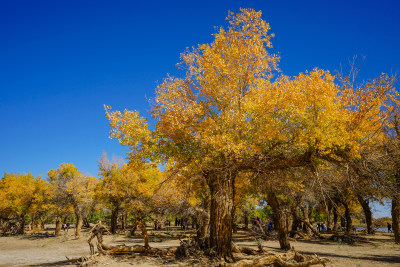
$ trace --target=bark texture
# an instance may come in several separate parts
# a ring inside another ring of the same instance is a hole
[[[210,172],[206,173],[206,179],[210,190],[211,198],[210,221],[210,247],[214,249],[218,257],[222,257],[226,260],[233,259],[231,242],[232,244],[232,218],[234,195],[235,194],[234,185],[236,173],[231,170],[227,169],[224,171],[218,172]]]

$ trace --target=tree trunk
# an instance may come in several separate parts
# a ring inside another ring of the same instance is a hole
[[[329,201],[327,205],[328,206],[327,223],[327,229],[331,231],[334,229],[334,219],[333,210],[333,206],[331,201]]]
[[[233,233],[237,233],[238,230],[236,216],[236,208],[234,205],[232,213],[232,229]]]
[[[192,229],[194,229],[198,224],[196,216],[191,216],[191,221]]]
[[[308,235],[312,234],[311,233],[311,229],[308,227],[306,227],[305,223],[311,224],[310,223],[308,209],[308,207],[304,204],[301,208],[303,212],[304,219],[303,228],[303,232],[307,234]]]
[[[200,228],[197,232],[197,236],[200,247],[207,247],[210,245],[205,243],[206,239],[208,233],[210,221],[210,201],[211,200],[207,199],[203,202],[203,208],[200,208],[197,210],[199,214],[198,216],[200,219]]]
[[[124,212],[121,218],[121,222],[122,230],[125,231],[126,229],[127,214],[128,213]]]
[[[81,229],[83,224],[83,217],[80,213],[76,213],[77,220],[76,224],[75,235],[77,237],[79,237],[81,233]]]
[[[333,207],[333,231],[336,232],[338,231],[338,225],[339,227],[338,220],[338,212],[336,207]]]
[[[372,220],[372,214],[371,209],[369,205],[369,200],[364,199],[360,194],[357,194],[357,196],[358,200],[362,207],[363,211],[364,212],[367,226],[367,232],[368,234],[372,234],[373,233]]]
[[[236,173],[226,168],[224,171],[218,173],[214,172],[207,172],[205,175],[210,191],[211,197],[210,222],[210,247],[214,248],[217,255],[217,257],[223,257],[227,262],[229,257],[234,260],[232,253],[232,218],[234,195],[235,194],[234,185]]]
[[[134,236],[135,234],[136,228],[137,230],[137,225],[136,220],[135,220],[132,228],[130,232],[131,236]]]
[[[147,248],[149,248],[148,234],[147,232],[146,225],[145,223],[140,221],[136,221],[137,226],[141,229],[143,238],[144,238],[144,246]]]
[[[394,233],[395,241],[396,244],[400,244],[400,170],[398,170],[395,177],[395,189],[393,193],[392,202],[392,208],[391,212],[392,216],[392,228]]]
[[[57,217],[56,220],[55,235],[57,235],[55,236],[60,235],[62,222],[62,218],[61,217]]]
[[[293,219],[291,225],[290,237],[292,238],[294,237],[296,232],[298,232],[299,225],[301,224],[301,221],[298,214],[297,208],[296,208],[292,211],[293,217]]]
[[[352,228],[352,221],[349,207],[347,203],[344,203],[345,211],[345,215],[346,225],[345,223],[346,230],[346,234],[350,234],[350,232]]]
[[[83,226],[87,228],[90,228],[90,224],[87,217],[85,216],[83,219]]]
[[[276,229],[278,232],[278,237],[280,245],[280,248],[284,250],[289,250],[291,247],[290,243],[288,239],[288,233],[287,216],[288,211],[284,206],[280,204],[278,199],[274,192],[270,192],[268,195],[268,201],[273,211],[274,215],[274,225]]]
[[[20,217],[20,223],[17,234],[21,235],[24,234],[25,222],[25,214],[21,214]]]
[[[45,229],[45,223],[47,218],[40,218],[40,223],[42,231],[43,230]]]
[[[110,229],[112,234],[115,234],[117,230],[118,217],[119,209],[119,203],[116,201],[113,202],[113,207],[111,215],[111,229]]]
[[[248,213],[246,210],[244,213],[244,221],[245,229],[248,229],[249,221],[248,217]]]

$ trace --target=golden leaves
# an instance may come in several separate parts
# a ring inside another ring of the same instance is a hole
[[[6,216],[10,215],[13,216],[16,214],[21,215],[29,212],[34,213],[46,209],[50,195],[50,191],[47,182],[39,177],[34,177],[31,173],[26,174],[14,173],[9,174],[5,173],[4,177],[0,181],[0,214]]]
[[[186,76],[179,78],[168,76],[156,90],[155,104],[151,111],[152,117],[157,120],[154,132],[149,130],[146,120],[135,111],[112,112],[106,106],[106,115],[110,121],[112,138],[118,138],[121,144],[131,146],[131,160],[141,159],[146,160],[160,159],[181,162],[191,162],[196,169],[213,164],[225,156],[236,160],[268,152],[273,148],[276,154],[284,151],[298,154],[313,151],[325,155],[345,148],[351,151],[351,156],[357,156],[363,146],[377,142],[383,138],[382,131],[387,116],[384,109],[390,110],[389,99],[393,101],[395,92],[391,78],[384,75],[357,88],[347,85],[342,87],[330,72],[316,68],[311,72],[301,73],[296,77],[281,76],[273,79],[274,74],[278,69],[279,57],[269,53],[268,49],[272,47],[271,41],[270,26],[261,17],[261,13],[250,9],[241,9],[238,14],[230,13],[227,19],[230,25],[226,28],[219,28],[211,44],[203,44],[182,54],[180,66],[186,69]]]

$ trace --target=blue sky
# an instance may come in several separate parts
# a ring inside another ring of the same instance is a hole
[[[30,172],[36,175],[42,174],[64,162],[71,162],[86,174],[97,175],[97,161],[104,150],[110,155],[124,156],[127,149],[120,146],[117,140],[108,139],[109,125],[104,115],[103,104],[107,104],[118,110],[129,109],[139,110],[144,116],[149,108],[146,98],[151,98],[158,82],[169,73],[176,73],[175,65],[179,60],[179,55],[185,48],[212,41],[215,26],[226,25],[225,19],[229,10],[236,12],[241,6],[263,11],[263,17],[270,25],[276,36],[273,40],[273,52],[281,55],[280,67],[285,74],[294,75],[318,67],[334,71],[345,65],[353,55],[366,56],[360,77],[365,79],[376,76],[383,72],[393,72],[400,69],[400,4],[395,1],[191,1],[12,1],[2,0],[0,5],[0,119],[2,126],[0,133],[0,172]]]

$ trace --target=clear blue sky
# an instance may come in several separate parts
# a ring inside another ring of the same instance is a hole
[[[223,1],[13,1],[2,0],[0,4],[0,119],[2,127],[0,133],[0,172],[29,172],[46,177],[46,172],[64,162],[71,162],[86,174],[97,175],[97,161],[103,152],[123,156],[127,149],[120,146],[117,140],[108,139],[109,125],[104,115],[103,104],[111,105],[115,109],[135,109],[145,114],[149,107],[146,98],[152,98],[157,81],[161,81],[167,73],[176,73],[175,65],[179,60],[179,55],[187,47],[212,41],[215,26],[226,25],[225,20],[228,10],[236,12],[241,6],[263,11],[263,17],[270,25],[276,36],[273,40],[273,52],[282,54],[280,66],[284,73],[291,75],[318,67],[335,71],[355,55],[367,56],[360,78],[368,78],[400,69],[400,5],[398,1]]]

